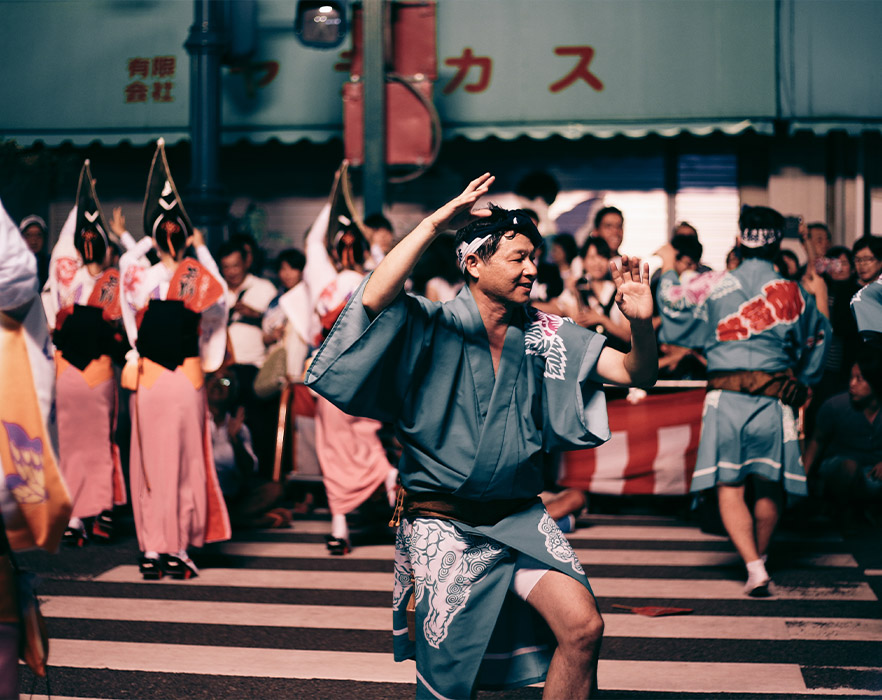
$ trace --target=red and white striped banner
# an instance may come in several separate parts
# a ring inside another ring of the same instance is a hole
[[[649,394],[634,405],[624,398],[611,400],[608,405],[611,440],[597,448],[563,453],[560,485],[592,493],[620,495],[680,495],[688,493],[698,445],[705,388],[669,393]]]

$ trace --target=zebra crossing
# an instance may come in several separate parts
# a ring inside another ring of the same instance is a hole
[[[392,544],[361,545],[345,557],[329,557],[322,542],[330,523],[317,519],[295,521],[293,529],[249,532],[202,552],[200,577],[189,581],[143,582],[134,564],[118,562],[95,574],[44,573],[40,593],[51,636],[50,671],[52,697],[102,698],[253,697],[259,693],[278,698],[413,698],[415,668],[412,662],[395,664],[391,654]],[[840,538],[832,534],[782,533],[770,555],[776,595],[769,599],[749,599],[742,594],[743,568],[728,541],[673,518],[591,515],[569,537],[588,574],[607,626],[599,669],[600,697],[760,697],[873,696],[882,691],[882,610],[872,584],[876,570],[864,570]],[[639,606],[689,607],[691,614],[651,617],[626,611]],[[21,697],[46,697],[45,687],[24,673]],[[540,697],[542,688],[534,687],[506,693],[481,693],[479,697]]]

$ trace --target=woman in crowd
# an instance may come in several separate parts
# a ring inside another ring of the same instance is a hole
[[[620,312],[615,302],[616,288],[612,280],[605,279],[608,273],[611,252],[609,246],[604,239],[592,236],[587,239],[583,247],[583,266],[585,274],[577,283],[579,298],[579,310],[573,318],[580,325],[606,336],[608,346],[627,353],[630,347],[630,323]]]
[[[866,236],[857,240],[852,246],[854,264],[858,281],[863,287],[876,281],[882,273],[882,236]]]
[[[578,244],[572,234],[566,233],[559,233],[552,238],[548,253],[550,262],[557,266],[561,278],[566,286],[572,288],[583,273],[582,264],[579,254]]]

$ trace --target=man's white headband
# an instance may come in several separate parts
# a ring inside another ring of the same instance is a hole
[[[462,241],[456,250],[457,262],[461,272],[465,273],[466,263],[466,258],[470,255],[476,252],[483,246],[485,242],[491,238],[493,234],[490,234],[483,237],[476,238],[469,242]]]
[[[485,226],[481,232],[484,236],[478,236],[469,241],[462,241],[456,249],[457,263],[461,272],[465,272],[467,256],[477,252],[495,234],[499,232],[514,232],[527,236],[532,242],[534,246],[540,245],[542,241],[541,235],[530,217],[523,210],[504,210],[490,206],[493,211],[504,216],[489,227]]]
[[[756,248],[775,243],[781,239],[782,235],[782,231],[777,229],[769,228],[763,228],[761,229],[748,229],[742,230],[739,237],[742,245],[749,248]]]

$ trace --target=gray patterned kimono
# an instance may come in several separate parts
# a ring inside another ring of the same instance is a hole
[[[605,398],[594,370],[604,342],[603,337],[559,317],[524,308],[509,326],[495,377],[484,324],[468,287],[454,301],[441,304],[403,293],[371,322],[361,303],[363,284],[353,295],[307,373],[306,384],[348,413],[395,423],[403,451],[399,472],[408,493],[441,492],[476,501],[534,497],[542,488],[541,451],[591,448],[609,439]],[[491,526],[470,526],[457,521],[422,518],[401,521],[396,544],[393,623],[395,659],[417,658],[418,698],[470,698],[477,688],[509,688],[544,680],[555,642],[543,619],[509,589],[517,566],[558,569],[591,589],[572,548],[539,503]],[[415,594],[417,642],[408,640],[405,608]]]

